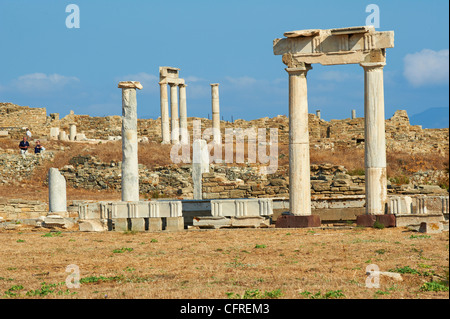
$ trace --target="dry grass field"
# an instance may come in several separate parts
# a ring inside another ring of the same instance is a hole
[[[403,228],[379,229],[354,228],[316,229],[274,229],[185,230],[181,232],[125,233],[118,232],[86,233],[71,231],[52,231],[22,226],[17,230],[0,230],[0,299],[55,299],[65,298],[88,299],[148,299],[332,299],[448,299],[449,232],[427,235],[409,231]],[[392,271],[401,273],[403,280],[399,281],[384,276],[380,277],[379,288],[366,288],[366,267],[370,264],[376,264],[380,271]],[[72,272],[66,272],[67,265],[78,265],[80,273],[80,288],[69,288],[65,285],[66,279]]]

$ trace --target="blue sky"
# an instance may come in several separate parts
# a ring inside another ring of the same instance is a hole
[[[225,120],[242,118],[249,119],[288,114],[288,77],[280,56],[273,56],[272,42],[286,31],[316,28],[321,29],[365,25],[367,16],[366,5],[377,4],[380,10],[380,31],[394,30],[395,34],[395,47],[387,50],[387,64],[385,68],[385,105],[387,119],[398,109],[406,109],[410,116],[431,108],[448,108],[449,104],[449,2],[444,0],[424,1],[350,1],[300,1],[230,0],[224,1],[180,0],[164,1],[142,0],[119,1],[113,0],[39,0],[0,0],[0,101],[35,107],[47,107],[47,113],[58,112],[63,118],[71,109],[77,114],[100,116],[121,114],[121,91],[117,87],[118,82],[124,80],[139,80],[145,88],[138,92],[138,116],[142,118],[157,118],[160,114],[158,74],[159,66],[180,67],[180,76],[186,80],[188,116],[206,117],[211,114],[210,83],[220,83],[220,100],[221,114]],[[357,116],[363,116],[363,69],[358,65],[336,66],[315,65],[308,75],[308,97],[310,114],[319,109],[325,120],[349,118],[352,109],[357,109]],[[65,10],[70,3],[78,5],[80,12],[80,28],[68,29],[65,24],[68,14]]]

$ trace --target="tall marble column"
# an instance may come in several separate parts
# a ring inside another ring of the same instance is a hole
[[[168,97],[168,87],[167,83],[161,83],[160,81],[160,97],[161,119],[161,128],[162,140],[162,144],[170,144],[170,139],[171,141],[170,134],[169,114]]]
[[[220,129],[220,115],[219,94],[219,84],[214,82],[211,86],[212,108],[212,119],[213,139],[214,143],[219,144],[221,144],[222,141]]]
[[[139,182],[138,159],[137,123],[137,108],[136,89],[142,89],[142,85],[138,82],[134,81],[128,81],[124,82],[120,82],[118,87],[122,89],[122,184],[122,201],[139,201]]]
[[[173,83],[169,83],[170,89],[170,94],[171,116],[171,136],[172,144],[175,144],[179,142],[179,126],[178,105],[178,84]]]
[[[289,166],[290,170],[289,175],[289,191],[290,213],[294,215],[303,216],[311,215],[310,165],[309,148],[308,113],[307,90],[307,81],[306,77],[307,73],[312,67],[306,63],[304,66],[293,68],[285,68],[289,75]]]
[[[366,200],[366,214],[373,215],[381,215],[385,213],[385,208],[387,200],[386,151],[385,128],[383,72],[384,62],[375,62],[371,63],[363,63],[359,64],[364,68],[365,79],[364,84],[365,93],[364,104],[365,132],[365,178]]]
[[[187,112],[186,91],[186,84],[180,84],[179,86],[179,90],[180,116],[180,127],[181,143],[184,144],[188,144],[189,142],[189,137],[187,129]]]

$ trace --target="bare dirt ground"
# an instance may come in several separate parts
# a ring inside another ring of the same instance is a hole
[[[72,231],[52,231],[22,226],[15,230],[0,230],[0,294],[2,299],[32,298],[43,299],[66,298],[91,299],[104,298],[195,299],[273,298],[304,299],[332,298],[347,299],[448,299],[449,232],[428,235],[409,231],[403,228],[379,229],[354,228],[330,229],[274,229],[187,230],[182,232],[124,233],[119,232],[87,233]],[[381,275],[378,288],[366,288],[366,267],[370,264],[378,265],[380,271],[393,271],[401,273],[402,282]],[[80,288],[70,288],[66,287],[66,280],[73,272],[65,272],[68,265],[76,265],[80,272]]]

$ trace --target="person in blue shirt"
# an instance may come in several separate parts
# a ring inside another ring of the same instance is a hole
[[[39,140],[37,140],[36,143],[35,150],[34,148],[35,154],[39,154],[43,152],[46,149],[41,145]]]
[[[26,137],[23,137],[23,139],[19,144],[20,152],[23,158],[25,158],[29,145],[29,144]]]

